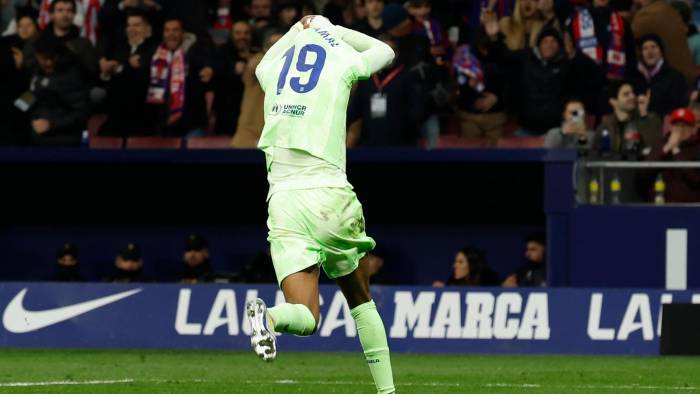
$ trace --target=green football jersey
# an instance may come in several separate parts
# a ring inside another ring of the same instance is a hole
[[[355,49],[340,39],[336,26],[327,29],[311,28],[299,31],[299,27],[294,27],[270,49],[256,70],[256,75],[265,93],[264,111],[265,115],[265,125],[258,145],[266,154],[268,170],[273,160],[274,147],[300,150],[322,159],[345,171],[346,167],[346,115],[351,87],[359,79],[367,79],[370,75],[369,67]]]

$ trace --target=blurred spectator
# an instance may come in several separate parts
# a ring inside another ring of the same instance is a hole
[[[536,42],[540,31],[543,27],[544,23],[538,12],[537,0],[517,0],[515,6],[514,11],[512,15],[503,17],[499,22],[499,26],[501,31],[505,37],[504,41],[506,46],[511,50],[518,50],[537,46]]]
[[[129,15],[136,12],[145,15],[152,27],[153,33],[157,36],[153,38],[160,39],[160,34],[162,27],[162,3],[166,0],[105,0],[99,12],[100,40],[100,46],[104,52],[110,52],[114,50],[111,48],[123,39],[123,33],[127,27],[127,20]]]
[[[433,65],[433,58],[430,52],[430,41],[424,36],[412,35],[412,22],[409,14],[403,7],[397,4],[391,3],[385,6],[382,15],[383,24],[382,27],[386,33],[394,39],[398,48],[399,53],[403,58],[401,61],[409,70],[420,63]]]
[[[230,43],[231,33],[234,23],[232,12],[232,0],[217,0],[217,5],[215,8],[213,18],[213,23],[210,23],[208,32],[211,37],[215,47],[221,47]]]
[[[348,111],[348,124],[352,125],[356,120],[361,120],[361,129],[359,133],[352,127],[348,134],[348,146],[415,146],[418,138],[418,129],[425,119],[427,106],[421,86],[420,78],[417,72],[409,70],[395,40],[389,36],[384,35],[380,38],[394,49],[396,56],[393,62],[388,67],[374,75],[370,79],[358,82],[356,92],[352,99]]]
[[[35,54],[38,65],[31,81],[30,91],[20,97],[20,107],[27,112],[30,122],[30,134],[33,141],[40,145],[71,145],[76,146],[80,144],[81,134],[86,126],[86,121],[89,114],[88,90],[84,83],[73,55],[69,52],[58,38],[50,34],[43,34],[34,42]]]
[[[624,154],[630,148],[628,143],[636,143],[640,145],[636,148],[643,154],[649,151],[651,147],[661,136],[662,123],[658,115],[648,110],[650,98],[650,92],[636,96],[631,81],[612,81],[608,87],[608,93],[609,103],[613,109],[612,113],[603,117],[596,131],[596,138],[595,147],[600,150],[609,151],[618,155]]]
[[[408,7],[409,14],[413,17],[412,34],[428,39],[430,43],[430,51],[436,64],[441,65],[446,65],[451,61],[450,54],[450,46],[445,32],[442,26],[438,20],[431,16],[431,4],[430,0],[409,0]]]
[[[393,37],[398,49],[396,57],[403,57],[397,62],[406,66],[408,71],[414,73],[418,78],[417,92],[421,92],[419,98],[426,97],[421,115],[423,119],[418,127],[419,135],[425,139],[427,148],[432,148],[437,142],[440,130],[438,113],[451,111],[451,106],[456,88],[449,73],[448,64],[443,57],[438,65],[431,52],[431,44],[428,34],[417,34],[413,29],[414,23],[406,9],[399,5],[391,3],[385,7],[382,15],[384,28],[387,34]]]
[[[319,14],[318,10],[316,6],[312,0],[301,0],[301,13],[300,18],[311,15],[317,15]]]
[[[62,247],[58,249],[56,256],[57,262],[57,271],[51,276],[50,280],[58,282],[81,282],[85,281],[84,277],[80,274],[79,270],[78,249],[72,243],[65,243]]]
[[[353,29],[365,34],[376,38],[385,31],[383,24],[383,13],[385,4],[384,0],[364,0],[364,8],[366,17],[360,19],[353,24]]]
[[[636,76],[636,90],[640,92],[651,90],[651,101],[648,109],[662,117],[668,114],[674,109],[687,105],[689,96],[688,86],[682,74],[670,65],[665,58],[665,50],[661,38],[655,34],[647,34],[639,39],[641,59]]]
[[[633,33],[629,24],[620,13],[613,11],[610,6],[610,0],[593,0],[593,6],[589,8],[582,8],[567,21],[567,30],[573,39],[576,48],[595,61],[599,66],[603,74],[610,80],[618,80],[631,77],[636,71],[637,64],[636,57],[636,47]]]
[[[143,274],[143,270],[144,262],[142,256],[140,247],[133,243],[128,243],[123,250],[120,251],[115,261],[116,272],[112,276],[107,279],[107,281],[115,283],[148,282],[147,278]]]
[[[554,28],[563,33],[562,24],[559,19],[555,7],[555,0],[538,0],[537,4],[537,8],[539,12],[541,21],[543,22],[543,27],[549,27]]]
[[[289,28],[301,18],[301,6],[299,0],[277,0],[273,8],[273,24],[277,27],[285,31],[289,30]]]
[[[184,264],[184,270],[180,282],[185,283],[197,283],[212,282],[214,278],[211,265],[207,239],[195,234],[191,234],[187,239],[183,258]]]
[[[146,96],[149,80],[149,63],[154,54],[156,45],[151,35],[151,26],[145,13],[135,10],[131,11],[127,19],[126,35],[119,40],[111,53],[107,53],[100,59],[101,77],[107,87],[107,96],[105,102],[107,120],[99,132],[100,135],[132,136],[148,132],[144,123],[145,114],[143,101]]]
[[[89,40],[80,36],[80,29],[72,23],[76,14],[76,5],[75,0],[56,0],[51,3],[49,10],[51,22],[41,34],[41,36],[50,36],[59,39],[80,61],[77,65],[81,67],[81,77],[86,83],[91,84],[96,81],[99,72],[97,51]],[[36,47],[30,42],[25,46],[24,61],[25,68],[32,69],[36,64]]]
[[[367,15],[365,4],[365,0],[329,0],[323,8],[323,15],[329,19],[334,24],[350,28],[357,22],[365,19]],[[380,11],[378,15],[382,15]]]
[[[700,35],[697,28],[691,19],[692,15],[692,10],[688,3],[682,0],[671,1],[670,5],[677,11],[687,28],[687,39],[689,48],[693,62],[696,66],[700,64]]]
[[[483,17],[486,31],[491,40],[488,50],[497,58],[500,64],[508,68],[513,76],[515,88],[516,111],[518,115],[520,128],[516,134],[522,136],[537,136],[545,134],[548,130],[559,125],[561,113],[566,97],[580,97],[589,108],[595,100],[593,93],[600,91],[601,81],[594,62],[571,45],[567,45],[565,50],[563,39],[556,29],[546,28],[541,31],[537,39],[535,48],[515,51],[508,50],[499,38],[499,28],[493,14],[484,13]]]
[[[489,266],[482,251],[477,248],[466,247],[459,250],[455,257],[453,265],[453,273],[446,282],[438,281],[433,282],[433,287],[440,288],[447,286],[498,286],[501,282],[499,276]]]
[[[569,99],[566,104],[563,114],[562,125],[549,131],[545,137],[544,146],[549,149],[575,149],[588,150],[592,147],[595,133],[591,130],[587,130],[586,119],[586,114],[584,105],[579,99]]]
[[[163,13],[167,19],[172,18],[180,20],[184,30],[195,35],[200,42],[211,40],[208,34],[208,12],[210,0],[164,0],[162,4],[163,6]],[[215,2],[217,0],[211,0]]]
[[[692,110],[688,108],[679,108],[671,113],[671,130],[664,138],[656,143],[647,159],[651,161],[697,161],[700,157],[700,139],[697,134],[699,120],[694,113],[700,114],[700,104],[694,102]],[[684,169],[667,169],[661,172],[662,177],[665,184],[665,191],[664,196],[665,202],[680,203],[695,203],[700,202],[700,173],[697,169],[686,168]],[[655,191],[653,186],[650,191],[651,198],[653,202]]]
[[[275,273],[270,250],[268,246],[267,250],[258,254],[244,265],[242,270],[241,279],[246,283],[277,283],[277,278]]]
[[[163,42],[159,45],[150,61],[150,80],[146,99],[151,127],[158,135],[179,136],[202,135],[208,126],[208,118],[205,97],[205,89],[214,77],[214,73],[206,46],[200,43],[195,35],[185,31],[181,19],[169,18],[164,25]]]
[[[283,36],[284,32],[277,29],[270,29],[267,33],[264,40],[265,44],[262,53],[251,55],[247,63],[242,76],[242,80],[244,88],[237,125],[236,132],[232,140],[232,147],[239,148],[253,149],[257,147],[257,143],[260,137],[264,124],[264,113],[260,110],[264,105],[264,93],[255,75],[255,70],[260,62],[266,51]]]
[[[546,243],[544,234],[533,234],[527,238],[526,251],[525,253],[526,263],[519,267],[516,272],[507,277],[502,284],[503,287],[511,288],[520,287],[546,287],[547,281],[545,247]]]
[[[215,93],[214,110],[216,114],[216,126],[215,130],[217,134],[224,134],[233,135],[235,131],[240,112],[244,87],[243,76],[246,69],[246,65],[253,53],[252,46],[252,29],[250,25],[243,21],[234,22],[231,32],[231,39],[224,47],[220,49],[219,54],[222,70],[215,85]]]
[[[24,121],[21,113],[14,105],[15,100],[19,97],[22,92],[27,90],[28,78],[23,71],[16,66],[21,63],[21,52],[15,48],[11,46],[12,40],[0,39],[0,145],[23,145],[27,144],[28,135],[23,125]]]
[[[497,141],[502,135],[507,118],[505,111],[505,104],[504,95],[506,90],[507,80],[506,68],[499,64],[493,53],[488,48],[488,38],[481,28],[474,47],[470,47],[462,39],[462,44],[456,49],[453,61],[453,65],[459,88],[459,97],[457,103],[457,110],[460,120],[460,130],[462,137],[471,138],[488,138],[490,145],[495,146]]]
[[[257,20],[261,18],[268,19],[272,16],[272,0],[250,0],[249,2],[248,13],[253,20]]]
[[[17,26],[16,33],[2,38],[4,40],[9,44],[12,49],[17,69],[21,68],[24,59],[23,54],[25,48],[29,42],[33,42],[37,37],[39,33],[38,27],[32,15],[17,13]]]
[[[695,80],[696,74],[686,36],[687,29],[680,16],[665,0],[638,0],[642,7],[634,16],[631,26],[635,36],[639,38],[651,34],[657,34],[660,47],[665,47],[666,52],[665,56],[668,60],[670,66],[681,72],[685,78],[686,83],[690,84]],[[672,106],[669,111],[679,106]]]

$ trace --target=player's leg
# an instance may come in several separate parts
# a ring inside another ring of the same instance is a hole
[[[269,309],[261,299],[253,300],[246,304],[246,313],[251,322],[251,344],[256,354],[268,362],[276,357],[276,341],[273,331],[302,335],[310,335],[315,331],[319,313],[318,277],[319,273],[320,252],[314,240],[309,237],[304,217],[303,206],[299,201],[304,197],[293,191],[275,193],[269,203],[269,216],[268,220],[270,249],[276,275],[287,302]]]
[[[318,278],[320,273],[318,266],[314,265],[302,271],[290,275],[283,279],[281,286],[286,302],[268,309],[267,314],[269,326],[278,332],[304,336],[312,335],[316,330],[320,314]]]
[[[345,296],[356,324],[358,334],[366,359],[379,394],[391,393],[395,392],[389,349],[384,324],[371,297],[369,289],[369,276],[364,265],[360,264],[359,268],[348,275],[335,279]]]

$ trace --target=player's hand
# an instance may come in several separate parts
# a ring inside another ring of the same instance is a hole
[[[304,29],[308,29],[309,28],[311,23],[316,15],[307,15],[301,19],[301,23],[302,23]]]

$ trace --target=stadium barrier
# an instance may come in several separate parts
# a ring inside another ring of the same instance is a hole
[[[700,303],[700,292],[620,289],[615,290],[546,288],[514,290],[490,288],[467,290],[463,288],[435,289],[424,287],[373,287],[375,301],[384,320],[393,352],[622,354],[633,355],[659,355],[662,304],[672,303]],[[250,286],[147,284],[53,284],[0,282],[0,305],[2,312],[0,343],[4,347],[79,348],[133,348],[245,350],[249,348],[249,327],[244,316],[244,304],[247,299],[262,297],[270,306],[283,301],[283,294],[273,285]],[[318,332],[311,339],[284,335],[279,342],[279,351],[359,351],[360,347],[355,327],[343,295],[333,286],[321,286],[322,318]]]

